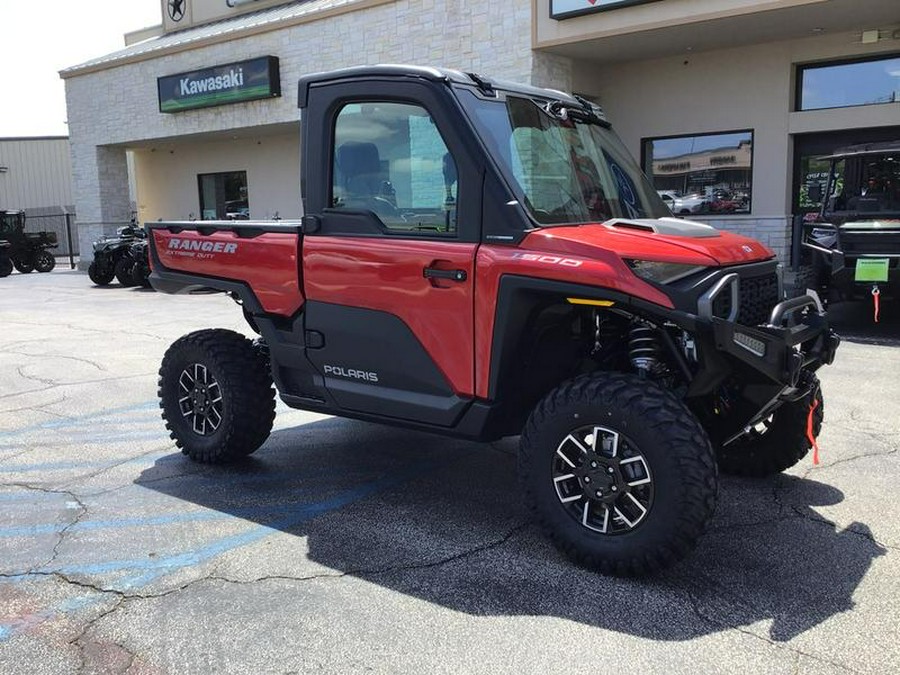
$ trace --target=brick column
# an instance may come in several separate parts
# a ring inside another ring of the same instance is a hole
[[[130,217],[129,183],[125,149],[120,147],[96,146],[74,143],[71,149],[78,237],[80,254],[79,269],[86,270],[92,260],[92,243],[102,235],[114,234],[117,227],[128,224]]]

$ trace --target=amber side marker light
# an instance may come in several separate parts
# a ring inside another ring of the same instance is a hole
[[[598,300],[578,298],[567,298],[567,300],[570,304],[577,305],[586,305],[604,307],[610,307],[614,305],[615,301],[605,300]]]

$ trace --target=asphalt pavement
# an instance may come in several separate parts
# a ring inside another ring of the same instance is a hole
[[[233,466],[211,467],[190,463],[168,438],[157,408],[156,375],[163,352],[176,337],[198,328],[223,327],[247,332],[238,307],[224,296],[181,297],[118,287],[94,288],[85,274],[59,269],[49,274],[13,275],[0,281],[0,672],[5,673],[469,673],[894,673],[900,671],[900,455],[900,304],[885,303],[877,327],[867,305],[834,307],[833,316],[845,338],[835,365],[820,371],[826,406],[819,467],[808,458],[782,476],[765,480],[722,479],[717,515],[693,555],[677,567],[648,580],[616,580],[577,568],[550,546],[522,509],[515,476],[516,439],[479,444],[291,410],[279,403],[275,432],[255,455]]]

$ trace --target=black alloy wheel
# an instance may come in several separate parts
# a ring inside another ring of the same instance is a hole
[[[630,532],[641,525],[653,506],[653,482],[648,463],[635,444],[617,432],[602,426],[583,426],[567,435],[559,445],[553,458],[552,478],[559,501],[573,518],[588,530],[608,535],[616,535]]]
[[[201,436],[208,436],[214,433],[220,427],[223,417],[223,396],[219,384],[207,367],[199,363],[194,363],[187,366],[182,372],[178,380],[180,397],[178,402],[183,416],[187,421],[192,431]]]

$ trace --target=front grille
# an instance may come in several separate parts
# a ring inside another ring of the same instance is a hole
[[[777,273],[773,273],[750,277],[741,276],[739,284],[739,310],[736,322],[748,326],[755,326],[767,322],[773,308],[779,301],[779,287]],[[722,318],[728,317],[732,309],[732,301],[731,294],[727,288],[716,297],[713,303],[713,315]]]

